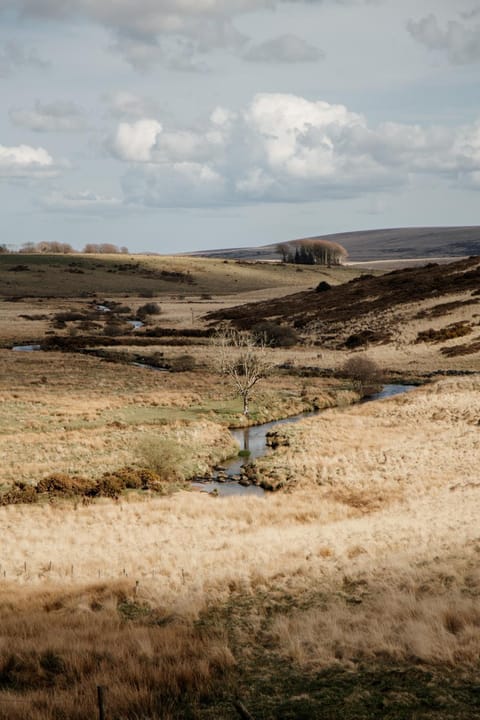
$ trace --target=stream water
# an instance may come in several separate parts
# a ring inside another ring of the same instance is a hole
[[[41,350],[41,345],[39,344],[29,344],[27,345],[23,345],[13,346],[11,349],[14,351],[32,352]]]
[[[243,428],[233,428],[229,430],[240,447],[240,451],[248,451],[249,453],[247,457],[238,456],[224,463],[220,471],[216,475],[220,473],[222,480],[214,479],[206,481],[193,481],[191,485],[207,492],[214,492],[219,495],[224,496],[249,494],[250,495],[264,495],[265,491],[256,485],[241,485],[238,479],[242,466],[266,454],[269,449],[266,443],[266,436],[272,428],[285,424],[294,423],[305,418],[317,415],[323,411],[315,411],[300,414],[260,425]],[[407,385],[390,384],[384,386],[381,391],[365,398],[362,402],[370,402],[380,400],[413,390],[417,386]]]

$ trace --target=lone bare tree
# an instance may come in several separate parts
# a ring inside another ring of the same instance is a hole
[[[270,372],[272,364],[268,357],[265,341],[246,331],[240,331],[234,328],[221,327],[215,335],[215,342],[219,350],[218,362],[221,373],[230,379],[243,404],[243,415],[249,416],[249,404],[256,384]]]

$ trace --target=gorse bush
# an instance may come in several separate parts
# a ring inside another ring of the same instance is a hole
[[[63,473],[54,473],[42,479],[37,484],[28,484],[20,481],[0,495],[0,505],[25,504],[37,503],[42,497],[85,498],[105,497],[112,498],[118,498],[126,489],[149,490],[163,494],[168,494],[168,489],[164,482],[164,478],[160,474],[149,468],[134,468],[129,466],[105,473],[97,480],[73,476]]]
[[[433,343],[445,341],[459,337],[462,337],[472,332],[472,327],[468,322],[460,321],[461,322],[453,323],[443,328],[437,330],[433,328],[428,329],[424,331],[420,331],[417,336],[416,343],[427,342],[433,342]]]
[[[2,494],[0,496],[0,506],[4,505],[21,504],[27,504],[36,503],[38,500],[38,496],[35,487],[22,482],[17,482],[14,486]]]
[[[54,473],[40,480],[36,486],[37,493],[52,493],[60,495],[81,495],[86,494],[95,486],[95,481],[78,477],[74,477],[64,473]]]

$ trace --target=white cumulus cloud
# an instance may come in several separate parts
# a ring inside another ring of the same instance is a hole
[[[391,189],[408,183],[413,175],[430,173],[457,183],[475,185],[480,166],[480,123],[456,128],[387,122],[371,127],[364,116],[341,105],[280,93],[260,93],[255,96],[242,113],[234,113],[224,108],[216,108],[203,128],[164,127],[157,121],[150,119],[120,124],[111,147],[116,157],[131,164],[122,185],[128,201],[163,206],[263,202],[306,202],[328,197],[355,197],[366,193]]]
[[[158,121],[151,119],[142,119],[132,123],[123,122],[119,124],[117,131],[112,143],[112,147],[114,152],[120,159],[132,162],[147,162],[151,160],[152,151],[155,146],[158,134],[162,131],[162,126]]]
[[[0,177],[7,178],[24,178],[48,176],[55,174],[56,170],[55,164],[53,158],[44,148],[40,147],[35,148],[27,145],[20,145],[11,147],[0,145]]]

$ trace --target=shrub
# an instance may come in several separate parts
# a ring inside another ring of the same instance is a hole
[[[84,320],[86,316],[83,312],[72,310],[68,310],[70,311],[59,312],[54,315],[55,320],[59,322],[63,322],[76,321]]]
[[[93,497],[101,497],[118,498],[121,494],[125,487],[124,481],[113,474],[106,473],[97,481],[95,485],[87,494]]]
[[[280,325],[280,324],[268,321],[264,321],[256,324],[252,327],[252,331],[260,340],[273,347],[290,347],[296,345],[299,341],[299,336],[295,329],[287,325]]]
[[[464,336],[472,332],[472,328],[470,324],[464,321],[459,321],[461,322],[453,323],[438,330],[431,328],[427,330],[419,332],[416,339],[415,343],[426,342],[440,342]]]
[[[93,481],[79,477],[73,477],[67,474],[59,473],[54,473],[44,478],[37,483],[36,490],[39,493],[53,493],[63,495],[85,495],[95,484]]]
[[[159,476],[162,481],[180,481],[184,479],[183,466],[185,459],[185,450],[179,443],[171,439],[150,436],[142,441],[138,447],[138,453],[140,458],[145,464],[148,469],[153,471]]]
[[[344,344],[347,349],[354,349],[368,345],[370,343],[388,342],[391,337],[391,333],[387,331],[376,331],[367,329],[351,335],[346,339]]]
[[[327,282],[325,281],[321,281],[317,286],[315,289],[316,292],[324,292],[330,290],[332,286]]]
[[[167,362],[164,353],[161,351],[157,351],[143,359],[147,364],[155,367],[162,368],[167,368]]]
[[[115,478],[121,483],[124,489],[141,489],[146,490],[156,486],[161,480],[160,476],[155,472],[147,468],[133,468],[129,466],[114,471],[111,473],[107,473],[108,477]]]
[[[149,302],[139,307],[137,311],[137,317],[141,319],[146,317],[148,315],[157,315],[161,313],[161,308],[159,304],[155,302]]]
[[[113,321],[114,322],[109,322],[104,326],[103,333],[105,335],[112,337],[120,336],[130,331],[132,326],[126,326],[120,323]]]
[[[19,481],[14,484],[14,486],[4,493],[0,495],[0,505],[21,504],[29,504],[38,502],[38,496],[35,487]]]
[[[364,355],[360,355],[350,358],[344,363],[339,372],[340,376],[351,380],[354,387],[363,395],[367,395],[377,391],[382,382],[382,373],[380,368],[376,362]]]

